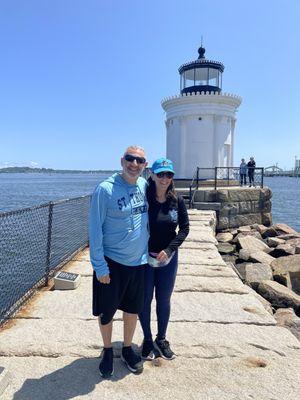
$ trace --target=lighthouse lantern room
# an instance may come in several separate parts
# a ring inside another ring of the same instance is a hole
[[[163,100],[162,106],[166,113],[167,145],[167,157],[174,162],[177,179],[191,179],[197,168],[229,167],[233,165],[234,132],[236,120],[236,112],[242,100],[239,96],[222,92],[222,76],[225,66],[219,62],[205,59],[205,49],[201,46],[198,51],[199,55],[197,60],[184,64],[179,68],[180,80],[180,94]],[[208,170],[200,170],[200,177],[209,177]]]

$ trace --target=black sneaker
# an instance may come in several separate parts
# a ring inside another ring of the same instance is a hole
[[[141,357],[137,355],[134,351],[131,346],[127,346],[129,347],[123,347],[122,350],[121,359],[126,365],[129,370],[134,373],[141,373],[143,370],[143,365],[141,359]]]
[[[113,351],[112,347],[108,348],[103,348],[101,361],[99,365],[100,375],[104,378],[108,378],[112,376],[114,371],[113,366]]]
[[[175,355],[173,351],[171,350],[169,342],[166,340],[165,339],[159,340],[156,338],[154,342],[154,346],[158,351],[160,353],[161,357],[167,360],[171,360],[175,358]]]
[[[151,340],[144,340],[142,346],[141,358],[145,360],[152,360],[155,358],[154,351],[153,353],[154,348],[153,341]]]

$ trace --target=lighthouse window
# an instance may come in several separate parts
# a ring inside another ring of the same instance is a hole
[[[217,69],[209,68],[209,83],[207,83],[211,86],[219,86],[219,71]]]
[[[194,69],[190,69],[190,70],[185,71],[184,75],[185,77],[185,82],[184,87],[187,87],[194,86]]]
[[[195,85],[207,85],[208,75],[208,68],[196,68],[195,71]]]

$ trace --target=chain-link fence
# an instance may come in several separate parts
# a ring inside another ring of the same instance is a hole
[[[0,213],[0,325],[14,313],[34,291],[38,287],[48,283],[49,278],[78,251],[88,245],[88,218],[90,195],[76,198],[48,203],[43,205],[5,213]]]

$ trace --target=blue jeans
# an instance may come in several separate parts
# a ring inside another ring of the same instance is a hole
[[[140,322],[143,330],[145,340],[152,340],[151,325],[150,326],[151,318],[151,303],[153,298],[154,288],[155,288],[157,323],[158,329],[157,338],[160,340],[165,338],[170,315],[170,301],[174,286],[178,267],[178,252],[176,251],[169,264],[163,267],[158,268],[154,268],[147,264],[145,270],[144,306],[143,310],[139,315]]]

